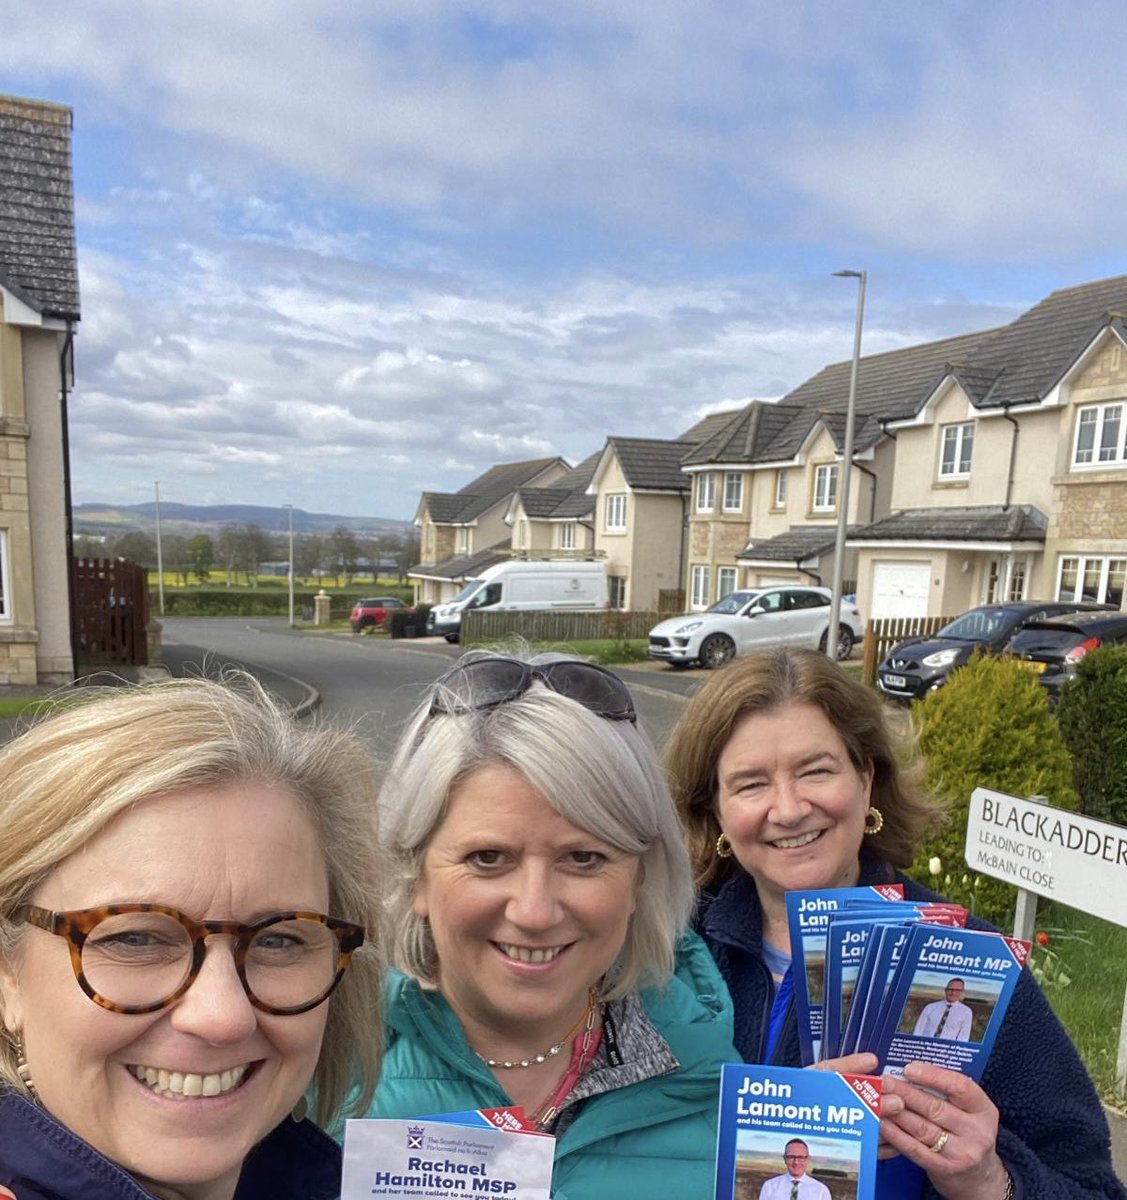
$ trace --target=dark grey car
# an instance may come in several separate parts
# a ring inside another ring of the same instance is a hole
[[[1111,611],[1113,606],[1094,602],[1028,601],[985,605],[968,611],[933,634],[897,644],[877,670],[877,687],[887,695],[906,700],[919,699],[946,683],[951,672],[968,661],[974,653],[998,654],[1006,647],[1012,637],[1027,624],[1067,613],[1086,611]]]
[[[1127,614],[1120,612],[1086,612],[1028,624],[1014,636],[1005,651],[1036,673],[1055,704],[1065,683],[1075,675],[1077,664],[1091,651],[1105,644],[1127,642]]]

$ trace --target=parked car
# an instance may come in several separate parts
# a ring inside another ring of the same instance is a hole
[[[359,633],[368,627],[384,625],[390,612],[408,607],[403,600],[395,597],[377,597],[358,600],[351,609],[349,618],[353,632]]]
[[[1028,624],[1013,637],[1005,651],[1019,660],[1023,666],[1037,673],[1041,682],[1049,692],[1051,703],[1056,702],[1065,683],[1075,675],[1077,664],[1091,651],[1104,644],[1127,642],[1127,612],[1085,612]]]
[[[649,633],[649,656],[681,668],[696,662],[710,670],[724,665],[735,657],[769,645],[792,645],[825,648],[830,626],[831,591],[826,587],[774,586],[732,592],[707,610],[661,621]],[[864,621],[852,597],[842,600],[837,628],[837,657],[847,659],[857,639],[863,637]]]
[[[946,683],[952,671],[964,664],[976,653],[1000,654],[1017,632],[1029,624],[1064,614],[1085,611],[1108,611],[1113,606],[1091,602],[1029,601],[1004,603],[980,606],[963,614],[933,634],[904,641],[894,647],[877,671],[877,686],[882,692],[900,699],[919,699]]]

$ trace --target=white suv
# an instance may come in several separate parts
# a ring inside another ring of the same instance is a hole
[[[825,587],[775,586],[732,592],[706,611],[668,619],[655,626],[649,633],[649,656],[681,668],[696,662],[707,669],[719,668],[736,656],[765,646],[790,645],[826,649],[832,594]],[[864,621],[853,597],[841,601],[836,650],[838,659],[848,658],[856,641],[864,635]]]

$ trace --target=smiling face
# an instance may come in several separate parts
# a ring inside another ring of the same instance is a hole
[[[291,1110],[310,1080],[318,1059],[328,1006],[295,1016],[272,1016],[251,1007],[235,972],[229,937],[212,937],[200,975],[172,1008],[146,1015],[113,1014],[90,1001],[78,987],[65,939],[29,927],[11,964],[0,964],[6,1023],[22,1030],[26,1055],[40,1100],[56,1118],[159,1195],[218,1200],[232,1195],[245,1154]],[[290,793],[265,786],[234,784],[186,791],[145,802],[118,817],[80,851],[67,859],[32,893],[32,903],[57,912],[125,902],[152,902],[172,906],[195,918],[249,922],[272,912],[299,909],[326,912],[329,890],[324,860],[312,825]]]
[[[859,876],[859,855],[872,781],[871,767],[861,771],[854,766],[839,734],[819,706],[798,702],[765,712],[745,714],[737,723],[718,760],[717,817],[739,863],[755,880],[773,945],[788,949],[784,898],[786,891],[855,885]]]
[[[800,1178],[806,1174],[809,1160],[809,1151],[806,1143],[800,1140],[795,1140],[787,1143],[784,1153],[784,1161],[790,1175],[794,1178]]]
[[[482,768],[466,778],[451,793],[444,818],[428,842],[414,903],[416,913],[429,922],[439,961],[439,985],[476,1048],[491,1056],[536,1053],[562,1038],[586,1008],[589,991],[615,962],[625,942],[636,899],[638,858],[618,850],[565,820],[516,770],[499,765]]]
[[[945,989],[945,999],[947,1003],[954,1003],[963,1000],[965,993],[965,983],[961,980],[952,980],[947,985]]]

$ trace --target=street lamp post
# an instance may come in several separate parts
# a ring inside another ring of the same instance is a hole
[[[834,273],[838,277],[856,278],[859,282],[854,339],[842,457],[842,469],[838,492],[838,510],[832,578],[831,620],[827,638],[826,653],[836,660],[843,586],[843,575],[854,439],[856,398],[867,276],[867,271],[842,270]]]
[[[154,481],[155,495],[155,525],[158,583],[159,613],[163,617],[165,613],[164,580],[160,510],[160,502],[159,481]]]
[[[294,539],[293,516],[293,504],[287,504],[288,516],[288,617],[290,629],[295,626],[294,585]]]

